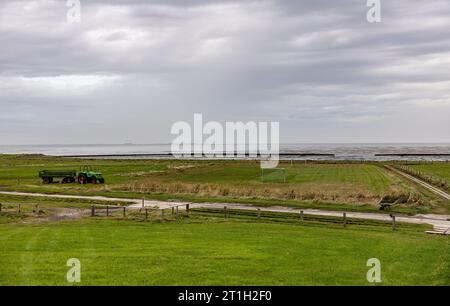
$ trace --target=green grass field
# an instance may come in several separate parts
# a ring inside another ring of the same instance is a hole
[[[266,173],[262,182],[260,164],[254,161],[193,161],[171,160],[90,160],[68,159],[40,156],[26,156],[0,155],[0,189],[17,191],[34,192],[95,195],[138,198],[143,197],[164,200],[180,200],[206,202],[238,202],[262,205],[285,205],[299,207],[341,210],[376,211],[380,201],[395,202],[394,211],[408,213],[424,213],[431,212],[438,208],[440,212],[450,211],[450,205],[383,168],[380,164],[336,163],[313,163],[297,162],[292,165],[288,162],[282,162],[279,166],[285,169],[286,179],[278,173]],[[45,169],[68,170],[77,170],[86,163],[103,171],[106,181],[105,185],[52,184],[44,186],[37,176],[38,171]]]
[[[450,163],[439,162],[436,162],[432,163],[416,164],[408,166],[420,171],[421,172],[427,175],[430,175],[434,177],[439,178],[446,181],[450,183]]]
[[[366,279],[368,258],[378,258],[382,265],[382,285],[449,285],[450,244],[448,238],[424,235],[422,227],[412,227],[396,232],[384,227],[365,227],[353,226],[347,229],[258,222],[224,221],[191,218],[191,219],[163,223],[130,221],[86,219],[72,222],[28,225],[11,223],[0,225],[0,285],[70,285],[66,280],[66,261],[70,258],[78,258],[81,262],[81,285],[370,285]]]
[[[348,220],[348,226],[344,229],[340,218],[305,216],[304,225],[300,224],[298,216],[279,213],[265,213],[260,220],[253,214],[230,210],[232,218],[225,220],[222,211],[193,210],[190,216],[177,219],[167,213],[163,221],[160,212],[151,213],[150,221],[145,222],[141,211],[129,211],[124,219],[119,210],[107,219],[103,210],[94,218],[89,217],[89,206],[107,204],[96,200],[56,199],[0,194],[3,210],[0,214],[0,285],[66,285],[67,262],[68,258],[79,258],[82,265],[82,285],[370,285],[366,279],[368,258],[381,259],[383,285],[450,285],[450,243],[447,237],[431,236],[424,233],[430,227],[399,224],[398,231],[393,232],[390,224],[374,221]],[[449,212],[448,203],[440,201],[419,187],[394,174],[378,164],[334,163],[282,163],[286,176],[286,183],[278,171],[266,173],[264,182],[257,162],[154,160],[88,160],[65,159],[37,156],[0,156],[0,190],[106,196],[206,202],[233,202],[267,206],[279,205],[309,208],[378,212],[378,202],[383,199],[398,200],[391,211],[396,213]],[[88,163],[102,171],[107,181],[105,185],[52,184],[44,186],[36,175],[40,169],[76,169]],[[67,212],[76,214],[67,220]],[[16,209],[21,203],[21,213]]]

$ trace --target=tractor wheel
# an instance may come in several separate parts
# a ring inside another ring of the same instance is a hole
[[[78,176],[78,183],[81,184],[86,184],[87,182],[87,177],[84,175],[82,174]]]
[[[93,184],[97,184],[97,179],[94,175],[91,179],[91,183]]]
[[[51,178],[48,177],[44,177],[43,179],[43,183],[46,184],[50,184],[51,182]]]
[[[66,184],[69,183],[70,179],[71,178],[66,177],[64,178],[63,178],[61,182],[62,184]]]
[[[99,183],[102,184],[106,183],[105,182],[105,181],[102,177],[100,180],[99,178]]]

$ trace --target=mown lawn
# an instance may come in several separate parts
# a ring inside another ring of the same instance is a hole
[[[449,238],[425,235],[422,228],[410,228],[395,232],[383,227],[364,228],[356,226],[345,229],[266,223],[255,223],[209,220],[181,220],[177,222],[158,223],[131,221],[84,219],[76,222],[33,225],[15,224],[0,224],[0,285],[69,285],[66,281],[66,261],[70,258],[78,258],[81,262],[81,285],[370,285],[366,280],[368,258],[379,258],[382,265],[382,280],[384,285],[450,285],[450,242]]]
[[[385,192],[389,191],[393,183],[393,179],[380,167],[368,164],[305,164],[299,162],[292,166],[288,163],[280,163],[286,172],[286,182],[290,184],[352,184],[355,186],[363,186],[372,191]],[[262,172],[258,164],[253,162],[238,162],[226,164],[216,162],[196,167],[188,168],[181,171],[172,171],[163,176],[156,174],[153,176],[160,176],[166,180],[196,183],[229,183],[238,185],[247,184],[247,185],[260,184],[264,185],[265,182],[282,184],[284,182],[282,173],[275,170],[265,170],[264,182],[261,177]]]

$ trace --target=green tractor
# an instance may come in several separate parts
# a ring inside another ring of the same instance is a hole
[[[94,171],[90,166],[85,166],[80,169],[80,170],[78,174],[77,180],[79,184],[85,184],[89,183],[96,184],[98,183],[103,184],[105,183],[102,173],[98,171]]]

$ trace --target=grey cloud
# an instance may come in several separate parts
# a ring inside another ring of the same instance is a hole
[[[450,5],[449,1],[382,1],[382,23],[370,25],[365,18],[367,8],[364,0],[319,1],[197,1],[193,0],[163,1],[82,0],[82,19],[80,24],[67,24],[65,1],[47,0],[41,2],[20,0],[0,3],[0,95],[2,143],[34,142],[37,138],[42,142],[166,142],[171,140],[170,125],[177,120],[191,120],[194,112],[203,112],[207,120],[280,120],[283,141],[361,141],[429,141],[450,141],[448,120],[433,120],[450,112],[450,50],[449,21]],[[46,115],[57,118],[50,126],[45,119]]]

